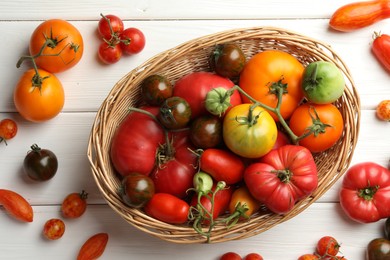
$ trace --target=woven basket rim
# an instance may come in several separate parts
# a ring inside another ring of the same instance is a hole
[[[196,233],[190,225],[174,225],[161,222],[148,216],[141,210],[130,208],[124,205],[118,193],[118,178],[112,175],[113,170],[109,160],[108,149],[102,149],[110,146],[110,139],[116,127],[125,118],[127,106],[137,99],[137,88],[145,77],[160,72],[174,76],[176,80],[185,74],[187,63],[186,57],[205,53],[216,44],[226,42],[235,42],[239,44],[246,44],[256,52],[266,49],[287,49],[304,63],[308,63],[311,60],[326,60],[335,64],[342,72],[346,79],[346,87],[343,96],[336,102],[345,120],[345,129],[341,140],[333,150],[333,148],[318,157],[317,165],[320,169],[329,168],[319,179],[318,188],[311,196],[298,202],[290,213],[279,215],[272,213],[257,214],[246,222],[240,222],[235,226],[229,229],[222,225],[216,226],[212,233],[210,243],[222,242],[246,238],[259,234],[271,228],[296,216],[322,196],[346,171],[351,161],[358,138],[360,123],[360,99],[350,72],[346,65],[328,44],[292,31],[276,27],[265,26],[234,29],[218,32],[193,39],[153,56],[121,78],[113,87],[103,102],[97,113],[93,123],[88,144],[87,155],[95,182],[110,207],[126,221],[135,227],[149,234],[174,243],[206,243],[206,238]],[[204,66],[204,59],[187,65],[189,70],[198,71]],[[175,63],[180,64],[181,70],[174,67]],[[252,46],[252,41],[260,46]],[[334,153],[339,153],[335,160]],[[130,91],[134,96],[128,97]],[[330,164],[328,158],[333,158]]]

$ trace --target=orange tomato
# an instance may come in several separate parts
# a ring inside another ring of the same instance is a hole
[[[243,208],[248,209],[242,213],[248,217],[249,217],[259,210],[260,206],[261,203],[252,196],[246,186],[242,186],[234,191],[231,198],[229,205],[229,213],[232,214],[236,212],[237,208]]]
[[[333,146],[341,137],[344,127],[343,117],[337,107],[332,104],[314,104],[304,103],[295,110],[290,119],[289,125],[294,134],[298,136],[301,136],[308,133],[308,128],[315,127],[318,131],[310,134],[299,141],[299,144],[307,148],[312,152],[321,152],[326,150]]]
[[[281,110],[281,114],[284,119],[288,119],[303,98],[303,93],[301,87],[301,83],[304,67],[296,58],[287,52],[276,50],[267,50],[254,55],[247,63],[241,73],[240,78],[239,85],[245,92],[258,101],[274,108],[276,107],[278,100],[277,94],[273,92],[276,84],[286,84],[286,88],[282,98]],[[244,96],[242,96],[244,104],[250,102],[248,98]],[[277,115],[271,112],[271,116],[277,121]]]
[[[14,90],[14,103],[16,108],[21,115],[21,116],[30,121],[35,122],[42,122],[53,118],[60,113],[63,107],[65,98],[64,91],[61,83],[55,75],[40,69],[37,71],[42,79],[42,83],[40,87],[32,84],[33,79],[36,74],[34,69],[30,69],[23,74],[16,86]]]
[[[51,73],[58,73],[69,69],[77,64],[80,60],[83,54],[84,45],[82,36],[78,29],[68,22],[60,19],[52,19],[43,22],[35,29],[30,39],[29,49],[32,56],[38,54],[47,41],[48,45],[42,51],[43,55],[36,58],[35,59],[37,66]]]

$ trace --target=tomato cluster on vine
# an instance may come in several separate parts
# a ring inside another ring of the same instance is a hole
[[[124,54],[129,55],[137,54],[143,50],[145,46],[145,37],[142,31],[136,28],[132,27],[124,29],[124,24],[122,19],[115,15],[110,14],[108,15],[100,15],[103,17],[99,20],[98,27],[98,32],[102,40],[98,50],[98,56],[101,61],[106,64],[112,64],[118,62]]]
[[[348,260],[344,256],[340,255],[340,249],[341,245],[334,237],[330,236],[324,236],[320,238],[316,244],[315,249],[313,253],[304,254],[299,257],[298,260],[322,260],[320,259],[326,260],[334,260],[339,259]]]

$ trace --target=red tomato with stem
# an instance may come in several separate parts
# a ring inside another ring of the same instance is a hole
[[[234,252],[228,252],[224,254],[220,257],[220,260],[242,260],[241,256],[238,254]]]
[[[120,175],[125,176],[133,172],[137,172],[145,175],[149,175],[155,167],[155,156],[160,144],[165,143],[165,138],[163,130],[158,122],[151,117],[141,112],[133,111],[121,122],[112,139],[110,154],[112,162],[116,170]],[[141,107],[140,109],[150,113],[156,117],[159,111],[158,107]]]
[[[390,171],[381,165],[371,162],[363,162],[350,167],[344,176],[340,193],[340,204],[347,216],[356,221],[362,223],[366,223],[375,222],[383,218],[386,218],[390,216],[390,189]]]
[[[194,72],[184,76],[176,82],[173,91],[173,96],[178,96],[184,98],[190,105],[192,114],[191,118],[194,119],[201,115],[208,114],[208,113],[205,107],[205,99],[208,92],[213,89],[218,87],[222,87],[226,89],[231,89],[235,84],[230,80],[213,73],[207,72]],[[232,107],[236,105],[241,104],[241,97],[238,91],[234,91],[230,98],[230,102]]]
[[[62,213],[64,217],[69,218],[77,218],[83,215],[86,210],[87,206],[87,199],[88,195],[84,190],[80,193],[71,193],[65,197],[65,198],[62,203],[61,208]]]
[[[99,20],[98,27],[98,31],[100,35],[103,39],[110,40],[114,35],[119,36],[124,30],[124,25],[122,19],[117,16],[111,14],[105,15],[101,14],[102,18]]]
[[[159,147],[156,155],[161,157],[156,159],[159,161],[150,176],[155,185],[155,193],[168,193],[181,198],[185,197],[187,194],[187,190],[191,188],[193,183],[193,178],[197,170],[195,166],[197,161],[197,156],[192,151],[194,148],[189,138],[189,131],[181,131],[177,132],[173,132],[169,138],[169,144],[167,142],[163,143]],[[171,145],[170,151],[166,148]]]
[[[242,180],[245,169],[245,166],[243,161],[240,157],[233,153],[227,150],[212,148],[204,150],[200,156],[199,164],[201,169],[202,170],[210,175],[217,181],[224,181],[228,185],[234,184]]]
[[[136,28],[131,27],[124,30],[120,35],[120,46],[124,54],[130,55],[139,53],[144,49],[145,45],[145,37],[142,31]]]
[[[155,193],[153,196],[145,206],[145,211],[148,215],[157,219],[164,222],[172,224],[182,224],[186,222],[188,218],[189,209],[189,205],[184,201],[173,195],[165,193]]]
[[[106,42],[102,42],[99,47],[98,52],[98,56],[101,61],[106,64],[113,64],[119,61],[122,56],[122,50],[118,44],[113,44]]]
[[[286,145],[270,152],[262,158],[260,163],[253,163],[246,168],[244,175],[245,182],[252,196],[267,206],[272,211],[279,214],[283,214],[289,212],[294,206],[297,201],[310,195],[317,187],[318,183],[317,170],[315,162],[311,153],[308,149],[301,146],[293,145]]]
[[[334,237],[330,236],[325,236],[321,238],[320,238],[318,242],[317,241],[316,252],[321,256],[336,256],[338,253],[340,248],[340,244],[338,242]]]

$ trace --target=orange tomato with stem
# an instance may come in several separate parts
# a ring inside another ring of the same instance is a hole
[[[37,56],[35,59],[37,66],[49,72],[54,73],[62,72],[71,68],[77,64],[82,58],[84,47],[82,35],[77,28],[67,21],[59,19],[52,19],[43,22],[35,29],[31,36],[29,46],[30,55]]]
[[[278,50],[267,50],[254,55],[247,63],[241,73],[240,76],[239,86],[254,99],[262,103],[271,107],[276,108],[278,100],[277,88],[283,88],[283,93],[281,107],[281,114],[284,119],[288,119],[303,98],[303,92],[301,88],[301,83],[304,70],[303,64],[293,56],[286,52]],[[243,103],[247,103],[250,102],[247,96],[242,95]],[[270,112],[271,116],[277,121],[278,119],[275,113]]]
[[[53,118],[61,112],[65,101],[65,94],[61,83],[55,75],[44,70],[38,69],[39,76],[33,68],[24,73],[21,77],[14,90],[14,103],[17,110],[25,119],[34,122],[42,122]]]
[[[344,121],[341,112],[332,104],[313,104],[305,103],[298,107],[291,116],[289,123],[290,128],[293,133],[298,136],[299,144],[309,149],[310,151],[315,153],[324,151],[332,147],[341,137],[344,127]]]

